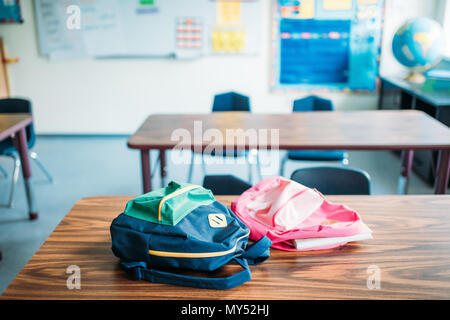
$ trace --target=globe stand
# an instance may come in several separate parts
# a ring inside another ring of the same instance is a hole
[[[403,79],[405,80],[412,83],[424,83],[426,78],[425,77],[422,73],[415,71],[411,71],[409,75],[405,78]]]

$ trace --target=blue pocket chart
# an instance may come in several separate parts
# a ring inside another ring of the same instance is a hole
[[[372,92],[376,90],[377,85],[384,5],[384,0],[277,0],[273,8],[273,37],[272,41],[273,51],[273,60],[271,85],[272,91],[353,91]]]
[[[0,0],[0,23],[10,23],[19,22],[19,23],[23,22],[22,17],[21,11],[20,4],[19,0]]]

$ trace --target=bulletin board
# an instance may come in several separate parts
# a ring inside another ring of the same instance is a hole
[[[56,59],[73,59],[91,57],[160,57],[195,58],[213,54],[255,54],[259,53],[262,11],[261,0],[232,1],[228,0],[107,0],[35,0],[35,10],[41,55]],[[71,5],[79,8],[80,28],[67,28],[67,21],[78,13],[68,10]]]
[[[373,92],[377,90],[384,7],[384,0],[276,0],[273,4],[272,45],[273,59],[271,81],[271,91],[295,91],[318,92],[336,91],[351,92]]]
[[[0,23],[21,23],[23,22],[20,3],[20,0],[0,0]]]

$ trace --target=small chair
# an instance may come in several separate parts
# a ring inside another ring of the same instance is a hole
[[[284,170],[287,160],[300,161],[338,161],[345,165],[348,164],[348,155],[346,151],[342,150],[293,150],[287,152],[280,164],[280,176],[284,176]],[[334,111],[333,103],[330,100],[321,98],[316,96],[308,96],[308,97],[300,99],[294,101],[293,106],[293,112],[322,111]]]
[[[19,177],[19,171],[21,164],[19,156],[11,138],[10,138],[0,142],[0,155],[10,157],[14,162],[14,167],[8,204],[5,207],[11,207],[12,205],[14,193],[14,189]],[[10,98],[6,99],[0,99],[0,113],[27,113],[32,114],[32,109],[31,102],[25,99]],[[30,151],[29,154],[30,158],[35,161],[37,165],[46,176],[48,180],[52,183],[53,179],[49,172],[46,169],[41,162],[39,157],[36,152]],[[33,124],[26,127],[27,143],[29,151],[35,145],[36,137]],[[0,165],[0,172],[6,177],[8,177],[7,171],[2,167]]]
[[[306,168],[300,168],[293,172],[291,179],[292,180],[311,188],[315,188],[325,195],[371,195],[371,179],[367,172],[361,170],[339,167],[308,167]]]
[[[225,112],[238,111],[251,112],[250,104],[250,100],[247,96],[234,92],[228,92],[221,94],[215,95],[212,108],[212,112]],[[224,150],[222,154],[216,154],[213,149],[210,155],[211,156],[233,157],[236,158],[244,156],[248,164],[249,176],[249,181],[252,181],[252,175],[251,164],[248,158],[248,151],[243,151],[245,152],[235,150],[231,153]],[[194,165],[194,153],[193,151],[188,177],[188,181],[191,182],[192,180]],[[256,154],[258,172],[261,179],[261,174],[259,162],[259,156]],[[206,170],[202,152],[202,166],[203,174],[205,174]],[[258,151],[256,150],[251,150],[250,152]]]
[[[212,112],[240,111],[244,111],[251,112],[250,105],[250,101],[249,97],[235,92],[226,92],[228,93],[219,94],[215,95],[212,108]]]
[[[232,175],[205,175],[203,183],[203,187],[212,191],[214,195],[239,195],[253,186],[244,181]]]

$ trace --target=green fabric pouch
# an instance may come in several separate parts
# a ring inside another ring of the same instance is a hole
[[[166,188],[162,188],[148,193],[131,200],[127,204],[124,213],[129,216],[155,223],[174,226],[184,217],[193,210],[200,206],[212,204],[215,200],[211,191],[200,186],[190,184],[171,181]]]

